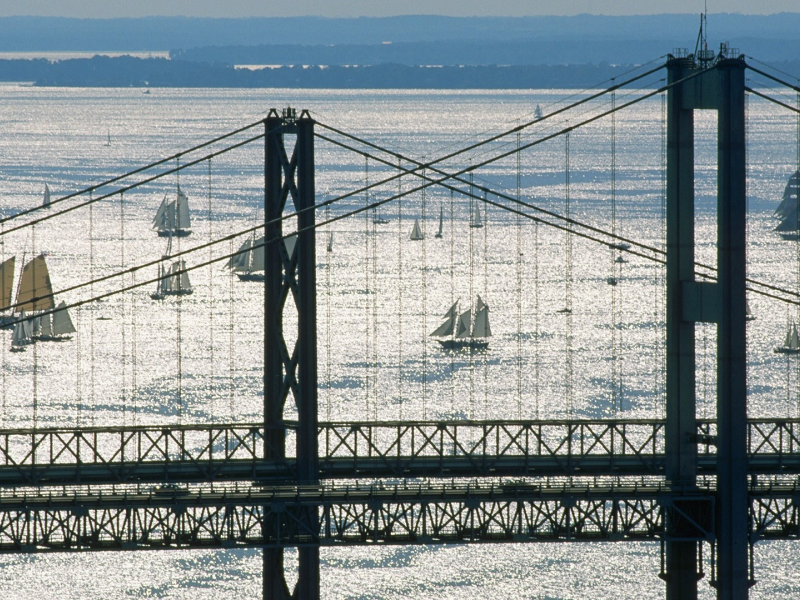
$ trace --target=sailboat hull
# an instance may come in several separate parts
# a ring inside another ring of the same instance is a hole
[[[151,299],[156,300],[162,300],[166,298],[166,296],[182,296],[189,295],[193,293],[193,289],[185,289],[172,291],[162,292],[164,293],[158,292],[150,294]]]
[[[71,340],[73,336],[38,336],[35,341],[46,342],[62,342]]]
[[[783,354],[796,354],[800,353],[800,348],[796,349],[795,348],[783,347],[779,347],[774,349],[775,354],[776,353]]]
[[[261,282],[265,281],[265,277],[264,273],[250,273],[244,272],[246,273],[237,273],[238,278],[242,281],[249,282]]]
[[[168,237],[171,235],[174,237],[185,237],[189,236],[193,231],[189,229],[177,229],[175,230],[158,230],[157,232],[159,237]]]
[[[442,347],[449,350],[461,350],[465,349],[474,350],[484,350],[488,348],[489,342],[487,341],[480,341],[472,339],[474,340],[438,340]]]

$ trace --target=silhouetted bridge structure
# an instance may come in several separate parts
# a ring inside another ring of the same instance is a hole
[[[720,598],[745,598],[752,579],[752,546],[759,540],[799,537],[800,419],[746,419],[745,289],[754,289],[797,305],[797,294],[745,278],[745,90],[745,71],[743,56],[715,57],[669,56],[666,84],[641,98],[667,91],[667,254],[598,229],[584,228],[568,215],[553,226],[666,264],[666,415],[665,419],[370,421],[320,422],[318,416],[316,252],[315,138],[335,142],[333,127],[319,135],[309,114],[271,111],[263,122],[264,132],[246,141],[264,140],[265,188],[264,242],[264,421],[253,423],[14,429],[0,430],[0,552],[21,552],[255,547],[264,548],[264,598],[292,598],[283,574],[283,548],[299,548],[299,573],[294,598],[319,598],[319,548],[366,544],[435,544],[458,542],[615,541],[660,540],[668,598],[696,598],[704,543],[711,546],[714,558],[711,578]],[[718,110],[718,253],[716,273],[697,281],[694,248],[693,112],[696,108]],[[695,322],[717,324],[717,416],[712,419],[698,419],[696,404]],[[500,207],[467,177],[478,164],[453,174],[431,163],[411,161],[397,172],[420,178],[420,190],[437,184]],[[295,234],[283,231],[285,205],[291,198],[297,223],[295,246],[275,242]],[[637,99],[549,135],[553,139],[633,104]],[[288,302],[298,313],[292,339],[285,338],[283,315]],[[370,210],[408,194],[408,190],[355,211]],[[608,94],[644,76],[640,75],[596,95]],[[287,399],[294,398],[295,416],[286,417]],[[536,208],[518,201],[511,213]],[[291,135],[297,138],[291,153],[283,142]],[[519,144],[504,155],[511,156],[525,148]],[[534,220],[556,217],[542,210]],[[470,183],[470,193],[454,185]],[[530,123],[504,133],[511,136]]]

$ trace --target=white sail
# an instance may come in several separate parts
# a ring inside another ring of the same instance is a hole
[[[24,332],[24,338],[28,339],[32,338],[33,332],[33,324],[31,319],[26,319],[22,321],[22,328]],[[25,314],[24,311],[21,313],[21,317],[24,317]]]
[[[153,220],[153,228],[160,230],[167,230],[172,229],[174,218],[174,205],[170,212],[170,207],[171,203],[167,201],[167,195],[165,194]],[[171,213],[173,217],[169,217]]]
[[[53,313],[53,335],[63,335],[77,332],[70,317],[64,301],[61,301],[56,312]]]
[[[252,238],[247,238],[240,247],[237,254],[231,257],[226,264],[226,267],[234,271],[247,271],[250,263],[250,251],[252,244]]]
[[[188,198],[178,185],[177,192],[174,229],[189,229],[191,226]]]
[[[472,223],[470,225],[471,227],[476,228],[482,228],[483,226],[482,219],[481,221],[480,207],[476,204],[473,215]]]
[[[253,248],[251,254],[252,258],[250,266],[250,271],[263,271],[265,268],[265,237],[263,236],[253,241]]]
[[[458,300],[456,300],[456,301],[450,308],[443,317],[444,318],[446,319],[457,316],[457,310]]]
[[[17,310],[23,309],[29,311],[48,310],[54,308],[53,293],[47,266],[43,255],[39,255],[24,266],[22,271],[16,300]]]
[[[470,333],[471,315],[471,309],[469,309],[463,313],[459,316],[455,338],[459,339],[462,338],[469,337]]]
[[[25,323],[28,321],[19,321],[15,323],[12,335],[12,347],[16,346],[17,347],[22,346],[28,343],[29,337],[26,333]]]
[[[53,337],[53,332],[51,316],[50,314],[40,316],[40,326],[39,335],[42,337]]]
[[[48,208],[51,202],[51,193],[48,185],[46,182],[45,186],[43,198],[43,206]]]
[[[416,241],[423,240],[424,236],[422,231],[418,220],[415,220],[414,225],[411,232],[410,237],[411,240]]]
[[[800,340],[797,329],[796,324],[793,323],[787,332],[786,338],[784,342],[784,348],[792,350],[796,350],[800,349]]]
[[[295,249],[297,241],[297,234],[292,234],[284,239],[284,242],[287,254],[290,260],[291,260],[294,254]]]
[[[477,338],[489,337],[492,335],[488,318],[488,307],[484,306],[484,307],[476,311],[474,327],[473,328],[472,337]]]
[[[430,336],[447,336],[453,333],[456,321],[456,316],[452,315],[439,327],[435,331],[430,334]]]
[[[13,284],[15,265],[15,257],[12,257],[0,264],[0,310],[6,310],[11,306],[11,302],[13,290]]]

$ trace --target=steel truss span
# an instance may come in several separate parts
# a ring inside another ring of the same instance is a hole
[[[664,474],[664,422],[659,420],[496,421],[319,423],[318,432],[320,479],[397,477],[530,476],[586,475],[639,476]],[[292,456],[281,457],[272,452],[263,424],[237,424],[121,428],[0,430],[0,480],[2,486],[37,485],[116,484],[128,482],[254,480],[285,480],[296,477],[296,461]],[[751,473],[800,473],[800,419],[756,419],[748,421],[748,450]],[[698,472],[714,473],[716,424],[707,420],[697,422]],[[294,424],[288,423],[287,446],[293,446]]]
[[[349,486],[326,488],[317,486],[190,491],[168,487],[147,492],[58,492],[51,494],[17,492],[0,499],[0,552],[36,552],[94,550],[138,550],[176,548],[221,548],[241,546],[275,547],[426,543],[655,540],[664,538],[665,519],[672,523],[671,531],[679,531],[683,540],[711,540],[714,502],[708,492],[677,493],[661,485],[545,487],[531,484],[514,483],[493,485]]]

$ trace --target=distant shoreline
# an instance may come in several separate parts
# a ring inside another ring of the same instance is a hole
[[[410,66],[394,64],[367,66],[285,66],[260,69],[245,69],[227,65],[152,58],[93,56],[95,57],[52,61],[41,59],[0,60],[0,82],[31,82],[38,87],[195,88],[297,88],[344,89],[583,89],[621,76],[635,67],[628,65],[594,65],[466,66]],[[653,81],[642,81],[643,85],[657,86],[660,77],[653,76]]]

